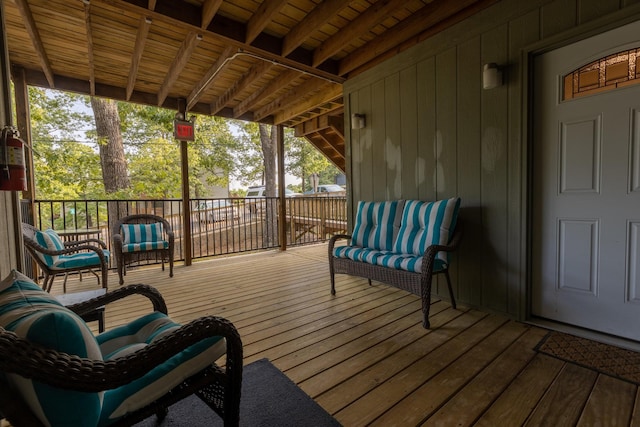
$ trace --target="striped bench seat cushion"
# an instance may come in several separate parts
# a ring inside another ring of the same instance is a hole
[[[333,255],[338,258],[344,258],[356,261],[365,262],[369,264],[412,272],[421,273],[423,257],[410,254],[399,254],[391,251],[387,251],[351,246],[342,246],[334,248]],[[433,273],[441,271],[447,264],[440,259],[435,259]]]
[[[159,222],[148,224],[125,224],[121,225],[121,229],[123,237],[123,244],[122,251],[127,253],[144,251],[168,249],[170,243],[163,239],[163,224]]]

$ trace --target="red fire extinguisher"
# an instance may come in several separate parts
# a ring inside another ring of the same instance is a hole
[[[6,126],[2,130],[0,136],[0,191],[27,191],[26,169],[24,150],[25,143],[19,137],[19,132],[14,127]]]

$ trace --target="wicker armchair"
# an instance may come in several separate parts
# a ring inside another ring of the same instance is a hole
[[[115,254],[120,284],[124,284],[124,277],[126,274],[126,267],[127,263],[159,255],[161,259],[162,267],[163,272],[165,269],[165,258],[169,263],[170,277],[173,277],[174,253],[174,234],[168,221],[161,217],[150,214],[137,214],[121,218],[113,225],[112,234],[113,250]],[[161,236],[158,236],[158,241],[142,241],[138,242],[129,240],[123,228],[129,225],[137,225],[148,224],[162,224]]]
[[[25,378],[60,389],[91,393],[113,390],[130,384],[183,350],[212,337],[224,336],[226,343],[226,358],[224,368],[219,368],[212,359],[206,368],[188,378],[170,390],[160,391],[161,397],[141,408],[129,408],[126,414],[113,423],[107,422],[110,426],[132,425],[154,414],[161,420],[166,414],[169,406],[194,393],[222,417],[225,425],[238,425],[243,362],[242,345],[238,332],[230,322],[219,317],[209,316],[197,319],[172,331],[146,347],[114,359],[94,360],[60,352],[34,343],[0,327],[0,413],[14,426],[42,426],[42,422],[19,393],[7,380],[8,374],[17,374]],[[69,307],[72,311],[80,315],[130,295],[142,295],[150,300],[155,311],[166,314],[167,308],[162,296],[152,287],[144,285],[129,285],[108,293],[103,296]],[[85,407],[74,402],[66,402],[74,408],[71,412],[84,411]]]
[[[46,232],[42,232],[30,224],[22,223],[23,242],[29,254],[41,269],[44,275],[43,289],[49,293],[56,275],[66,273],[85,270],[93,268],[100,268],[102,279],[102,287],[106,289],[108,284],[107,280],[108,274],[108,261],[109,253],[104,242],[98,239],[92,238],[55,244],[46,236]],[[58,262],[66,258],[84,258],[81,263],[74,262],[70,263]],[[38,243],[38,236],[44,236],[51,245],[46,247]],[[66,279],[63,286],[66,294]]]

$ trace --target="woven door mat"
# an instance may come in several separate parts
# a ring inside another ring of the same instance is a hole
[[[559,332],[552,331],[545,336],[535,348],[538,352],[611,376],[640,385],[640,353],[587,339]]]

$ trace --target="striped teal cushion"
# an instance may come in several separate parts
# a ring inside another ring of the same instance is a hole
[[[169,243],[166,241],[157,241],[153,242],[149,242],[135,243],[123,244],[122,251],[126,253],[131,252],[145,251],[149,250],[166,249],[169,247]]]
[[[35,231],[35,239],[39,245],[49,250],[55,251],[60,250],[64,248],[59,237],[53,230],[49,230],[45,231]],[[43,260],[45,264],[49,266],[53,266],[58,259],[58,255],[50,255],[37,252],[37,256]],[[54,233],[56,237],[51,237]]]
[[[69,268],[94,267],[101,266],[100,259],[96,252],[90,251],[92,252],[85,252],[59,256],[57,260],[52,267],[64,269]],[[108,264],[110,253],[107,249],[103,249],[103,252]]]
[[[25,276],[13,270],[10,275],[0,283],[0,326],[15,333],[19,336],[49,348],[86,358],[102,360],[102,355],[95,338],[81,318],[63,306],[53,297]],[[46,425],[83,426],[96,426],[101,411],[103,393],[85,393],[56,388],[13,374],[6,374],[7,379],[29,406],[34,414]]]
[[[123,244],[153,242],[161,241],[163,237],[163,224],[159,222],[158,223],[144,224],[125,224],[121,225],[121,228],[123,236]]]
[[[437,244],[446,245],[449,241],[454,230],[461,198],[452,198],[433,202],[427,202],[412,200],[406,202],[402,216],[402,223],[397,237],[392,250],[397,253],[422,256],[430,245]],[[446,263],[448,262],[447,253],[440,252],[435,257]]]
[[[360,246],[373,249],[386,250],[391,250],[400,225],[401,214],[404,201],[400,200],[397,201],[373,202],[368,202],[360,201],[358,204],[351,244],[355,246]]]
[[[202,341],[182,351],[134,382],[119,388],[107,391],[104,398],[103,411],[99,425],[103,426],[111,424],[123,416],[152,402],[165,394],[169,390],[203,369],[225,354],[226,348],[226,341],[220,337],[214,337]],[[124,356],[143,348],[181,327],[162,313],[156,312],[140,318],[128,324],[101,334],[97,338],[105,359],[113,359]]]
[[[53,229],[49,228],[44,231],[44,233],[48,235],[50,237],[51,241],[55,247],[56,250],[60,250],[64,249],[64,244],[60,236]]]
[[[417,273],[421,273],[423,257],[410,254],[401,254],[389,252],[377,251],[373,251],[362,255],[372,264],[395,269],[404,270]],[[446,263],[440,259],[435,259],[434,264],[433,273],[439,272],[446,267]]]

